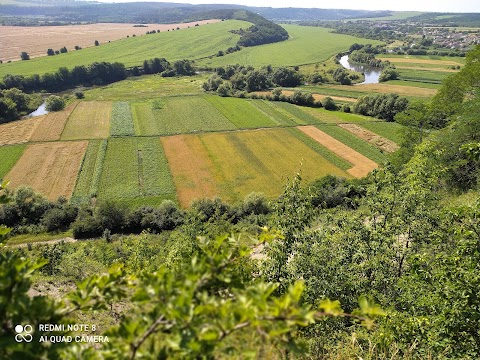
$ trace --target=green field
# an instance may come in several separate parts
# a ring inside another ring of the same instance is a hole
[[[372,44],[380,44],[381,42],[374,40],[364,39],[351,36],[331,33],[332,29],[291,25],[283,25],[290,35],[290,39],[286,41],[254,47],[245,48],[240,51],[220,57],[201,60],[199,64],[212,67],[223,66],[229,64],[236,64],[251,65],[255,67],[260,67],[265,65],[280,66],[290,66],[315,63],[324,61],[338,53],[347,50],[353,43]]]
[[[92,197],[97,197],[98,193],[98,188],[102,171],[107,145],[107,140],[92,140],[90,141],[80,168],[79,174],[77,178],[77,182],[71,199],[76,202],[89,202]]]
[[[198,59],[216,54],[220,50],[224,51],[231,46],[235,46],[240,36],[230,32],[230,30],[250,27],[251,23],[235,20],[226,20],[226,21],[179,30],[123,39],[93,47],[54,56],[36,58],[26,61],[18,61],[0,65],[0,78],[7,74],[16,74],[29,75],[55,72],[60,67],[72,68],[78,65],[87,65],[95,61],[120,62],[128,66],[141,65],[143,60],[158,57],[172,61],[184,59]]]
[[[232,123],[239,129],[270,127],[278,126],[278,123],[273,120],[265,113],[259,110],[252,102],[252,100],[233,98],[225,98],[217,96],[210,96],[206,98],[210,104],[211,104],[216,108]]]
[[[112,111],[110,129],[110,134],[113,136],[131,136],[135,134],[134,126],[130,106],[128,102],[116,102],[113,104]]]
[[[0,146],[0,179],[7,180],[9,179],[2,179],[7,174],[17,161],[22,155],[27,145],[12,145],[10,146]]]
[[[163,199],[176,200],[175,190],[170,173],[167,161],[160,142],[158,138],[117,138],[109,139],[99,186],[98,196],[99,200],[114,200],[132,204],[142,204],[157,203]]]
[[[428,70],[420,70],[402,69],[398,69],[399,77],[400,79],[408,81],[415,81],[427,83],[435,83],[439,84],[446,78],[453,73]]]
[[[174,134],[226,130],[233,130],[237,128],[218,110],[203,97],[193,96],[181,97],[164,98],[150,102],[132,103],[135,127],[137,135],[170,135]]]
[[[177,96],[197,94],[202,94],[204,90],[200,89],[202,85],[209,77],[204,75],[199,75],[188,77],[162,77],[158,75],[147,75],[139,77],[132,77],[119,82],[85,91],[85,100],[129,101],[139,99],[152,99],[161,96]]]
[[[399,124],[394,122],[376,121],[367,121],[360,124],[364,128],[373,132],[383,137],[393,141],[399,145],[402,143],[403,137],[402,132],[403,126]]]

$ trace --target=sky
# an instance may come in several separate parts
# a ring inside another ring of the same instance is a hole
[[[480,0],[379,0],[344,0],[340,1],[324,0],[296,0],[292,2],[291,0],[275,0],[277,1],[260,0],[169,0],[169,2],[196,4],[214,3],[229,4],[236,4],[252,6],[281,7],[327,8],[374,10],[413,11],[450,12],[480,12]],[[137,1],[139,0],[101,0],[109,2],[120,2]],[[154,0],[142,0],[145,1],[156,1]]]

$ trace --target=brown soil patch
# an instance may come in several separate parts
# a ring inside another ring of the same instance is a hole
[[[5,145],[18,144],[28,142],[37,127],[43,120],[45,116],[36,117],[22,120],[14,121],[0,125],[0,146]]]
[[[51,200],[55,200],[60,196],[70,197],[74,189],[79,168],[88,144],[87,140],[79,142],[59,142],[45,143],[29,145],[21,157],[6,177],[10,180],[10,184],[12,188],[22,185],[27,185],[38,191]]]
[[[74,51],[74,47],[78,45],[83,48],[94,46],[95,39],[102,43],[125,38],[134,34],[137,36],[146,34],[146,31],[159,30],[163,32],[171,29],[192,27],[197,23],[201,25],[221,21],[214,19],[188,23],[174,24],[145,24],[149,27],[134,27],[133,24],[105,23],[82,25],[52,26],[23,27],[21,26],[0,26],[0,52],[2,61],[11,60],[20,60],[20,53],[25,50],[31,57],[46,56],[47,49],[58,50],[65,45],[69,51]]]
[[[344,123],[346,124],[338,124],[338,126],[342,127],[356,136],[367,141],[375,146],[381,150],[391,153],[399,149],[399,146],[394,142],[364,128],[356,124]]]
[[[164,137],[160,139],[164,149],[177,191],[177,196],[182,207],[188,207],[193,199],[212,197],[219,193],[212,173],[213,165],[199,137],[190,135],[178,135],[176,136]]]
[[[395,58],[381,57],[380,59],[383,61],[389,61],[392,63],[411,63],[424,64],[443,65],[441,66],[450,65],[462,65],[462,64],[456,61],[448,60],[436,60],[430,59],[408,58]]]
[[[344,102],[348,102],[355,103],[357,99],[345,97],[338,96],[334,96],[318,94],[313,93],[312,95],[316,101],[322,101],[327,97],[329,97],[336,101]],[[286,90],[282,90],[282,94],[283,94],[287,96],[293,95],[294,91]],[[263,91],[259,92],[256,92],[256,94],[261,95],[271,95],[271,91]]]
[[[70,115],[78,104],[78,102],[73,102],[62,111],[56,112],[52,112],[43,117],[41,123],[37,126],[35,131],[31,137],[29,141],[52,141],[59,140],[62,133],[64,129],[66,123]]]
[[[347,170],[348,173],[355,177],[359,178],[364,177],[373,170],[377,168],[378,164],[339,141],[313,126],[299,126],[297,128],[324,146],[337,155],[343,158],[354,165],[351,169]]]

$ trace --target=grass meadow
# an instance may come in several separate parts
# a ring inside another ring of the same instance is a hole
[[[27,61],[17,61],[0,65],[0,77],[9,74],[17,74],[28,75],[49,73],[54,72],[60,67],[72,68],[79,65],[88,65],[94,61],[119,62],[123,63],[127,66],[141,65],[143,60],[158,57],[173,61],[184,59],[189,59],[193,60],[203,58],[215,54],[220,50],[224,51],[231,46],[235,46],[240,36],[230,32],[230,30],[250,27],[251,23],[235,20],[227,20],[222,22],[214,23],[180,30],[127,38],[98,46],[70,52],[53,56],[35,58]]]
[[[339,34],[333,34],[331,29],[293,25],[282,25],[288,32],[290,36],[289,40],[257,47],[253,47],[245,48],[240,51],[220,57],[208,58],[199,61],[200,65],[212,67],[224,66],[228,64],[236,64],[251,65],[255,67],[260,67],[265,65],[280,66],[291,66],[321,62],[326,60],[338,53],[347,50],[353,43],[374,44],[380,44],[381,42],[375,40],[365,39]]]

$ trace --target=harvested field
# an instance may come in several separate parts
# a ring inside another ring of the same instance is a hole
[[[70,197],[74,189],[79,168],[88,144],[87,140],[77,142],[58,142],[44,143],[29,145],[19,160],[12,169],[6,176],[11,182],[10,185],[13,188],[23,185],[27,185],[40,192],[51,200],[55,200],[60,196]]]
[[[133,24],[113,23],[103,23],[83,25],[53,26],[40,26],[32,27],[10,26],[0,26],[0,52],[2,55],[2,60],[20,60],[19,54],[23,51],[29,53],[31,57],[46,56],[48,47],[58,51],[61,47],[66,46],[69,51],[73,51],[75,46],[79,46],[83,48],[94,46],[95,39],[102,43],[125,38],[134,34],[137,36],[141,35],[145,35],[146,31],[158,30],[165,31],[175,28],[185,28],[192,27],[196,24],[203,24],[217,22],[220,20],[205,20],[191,23],[169,24],[146,24],[147,27],[134,27]]]
[[[37,126],[35,130],[30,139],[30,141],[52,141],[59,140],[69,117],[79,102],[73,102],[66,107],[65,110],[57,112],[52,112],[42,117],[41,123]]]
[[[350,102],[354,103],[357,99],[353,98],[337,96],[333,96],[318,94],[312,93],[313,98],[318,101],[323,101],[326,97],[330,97],[331,98],[335,101],[344,102]],[[287,96],[293,95],[294,91],[288,90],[282,90],[282,94],[286,95]],[[272,93],[269,91],[264,91],[260,92],[255,92],[259,95],[269,95]]]
[[[450,60],[438,60],[430,59],[408,58],[388,57],[384,57],[380,56],[381,60],[384,61],[389,61],[392,63],[410,63],[423,64],[438,65],[442,66],[453,65],[462,65],[462,63],[458,61]]]
[[[346,171],[353,176],[358,178],[366,176],[370,172],[378,167],[378,164],[352,149],[343,143],[339,141],[315,127],[313,126],[302,126],[297,128],[314,139],[334,153],[343,158],[355,166]]]
[[[112,102],[106,101],[83,101],[78,104],[73,112],[70,116],[61,137],[62,140],[73,140],[88,139],[107,138],[110,133],[110,122],[112,107]]]
[[[292,177],[300,169],[304,178],[311,181],[319,177],[329,174],[348,177],[346,173],[320,155],[320,154],[293,135],[286,129],[262,130],[233,132],[219,134],[183,135],[162,139],[170,166],[181,205],[186,206],[195,198],[219,196],[223,199],[231,202],[240,201],[252,191],[262,192],[269,197],[274,197],[279,195],[288,177]]]
[[[219,193],[212,171],[214,166],[208,155],[207,151],[198,136],[186,135],[178,135],[174,136],[161,138],[161,142],[163,146],[175,184],[178,200],[182,207],[188,207],[193,199],[213,197]]]
[[[356,124],[343,123],[345,124],[339,124],[337,125],[345,129],[355,135],[361,138],[374,145],[381,150],[391,153],[399,149],[399,147],[396,143],[370,131]]]
[[[7,145],[25,143],[29,141],[32,135],[35,131],[37,127],[43,120],[45,116],[41,116],[22,120],[14,121],[0,125],[0,146]]]
[[[354,92],[356,91],[366,93],[370,92],[381,93],[395,93],[402,96],[419,97],[432,97],[436,94],[437,90],[435,89],[424,88],[409,86],[396,85],[392,85],[387,83],[382,83],[378,84],[364,84],[356,86],[349,86],[347,90]],[[346,86],[337,85],[327,87],[334,89],[345,90]]]

